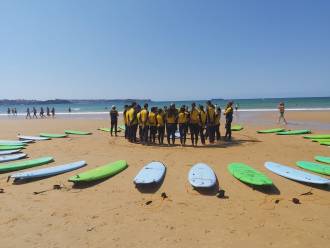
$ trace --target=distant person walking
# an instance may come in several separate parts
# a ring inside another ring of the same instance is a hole
[[[33,118],[34,118],[38,119],[37,115],[37,111],[35,107],[33,107]]]
[[[111,136],[113,136],[113,129],[115,133],[115,136],[117,136],[117,132],[118,118],[119,115],[117,109],[116,111],[116,106],[113,105],[111,110],[110,113],[111,126],[110,131]]]
[[[17,110],[18,109],[14,108],[14,116],[17,116]]]
[[[71,107],[69,107],[68,110],[69,113],[71,113]]]
[[[47,116],[48,118],[50,115],[50,110],[48,106],[46,110]]]
[[[231,100],[227,105],[224,114],[226,118],[226,122],[225,127],[226,131],[225,136],[225,140],[231,140],[232,131],[231,130],[231,126],[233,118],[233,106],[232,108],[233,102]]]
[[[40,109],[40,117],[42,118],[46,117],[44,115],[44,110],[42,106]]]
[[[55,110],[54,106],[51,110],[52,118],[56,117],[55,116]]]
[[[28,108],[27,107],[26,114],[26,119],[29,118],[31,119],[30,109]]]
[[[7,112],[8,117],[10,117],[11,111],[10,107],[9,109],[8,107]]]
[[[279,116],[278,123],[279,125],[282,119],[285,124],[286,126],[287,122],[284,116],[285,112],[285,106],[284,102],[280,102],[278,106],[279,112]]]

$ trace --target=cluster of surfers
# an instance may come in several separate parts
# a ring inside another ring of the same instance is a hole
[[[55,109],[53,106],[51,110],[48,106],[46,109],[46,111],[45,112],[43,107],[41,107],[40,110],[39,114],[40,118],[43,118],[52,116],[54,119],[55,115]],[[38,112],[36,108],[34,107],[33,106],[32,111],[33,115],[31,117],[31,113],[30,108],[27,108],[26,113],[26,119],[30,118],[30,119],[34,118],[38,119],[38,115],[37,117]]]
[[[123,114],[125,126],[125,138],[130,142],[135,143],[139,142],[144,145],[151,144],[156,144],[156,137],[160,145],[164,144],[165,131],[168,145],[174,145],[176,137],[175,133],[179,130],[180,142],[182,146],[186,145],[188,131],[190,131],[192,145],[197,147],[198,139],[204,145],[207,139],[212,144],[221,140],[220,129],[221,107],[213,105],[211,101],[207,101],[205,109],[203,105],[198,106],[193,102],[190,107],[183,105],[178,110],[173,102],[169,107],[165,106],[163,108],[151,107],[150,111],[147,103],[141,108],[135,101],[130,105],[125,105]],[[226,120],[225,128],[226,132],[224,138],[226,140],[231,140],[231,125],[233,118],[233,102],[229,101],[224,112]],[[110,111],[111,123],[111,136],[113,131],[117,132],[117,125],[118,113],[114,105]],[[138,132],[139,139],[136,137]]]

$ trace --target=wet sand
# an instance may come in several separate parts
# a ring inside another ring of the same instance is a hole
[[[0,174],[0,188],[4,188],[4,193],[0,194],[0,229],[1,247],[135,247],[326,247],[330,242],[329,188],[320,188],[291,181],[271,173],[263,167],[264,161],[274,161],[294,167],[297,160],[313,161],[315,155],[330,156],[330,148],[306,140],[299,136],[281,136],[256,134],[257,129],[277,127],[273,120],[277,118],[277,113],[266,113],[245,118],[240,115],[240,123],[244,123],[244,130],[234,133],[234,142],[221,142],[217,145],[194,148],[177,146],[173,147],[145,146],[128,143],[122,136],[110,138],[109,133],[99,132],[96,128],[110,125],[107,120],[62,119],[30,120],[19,119],[15,120],[0,119],[0,139],[14,139],[18,133],[26,135],[35,135],[41,132],[62,133],[66,128],[94,132],[91,136],[71,136],[67,138],[38,142],[30,145],[24,150],[31,158],[52,155],[56,162],[39,168],[81,160],[85,160],[89,163],[85,168],[50,178],[16,185],[5,181],[10,173]],[[121,173],[104,181],[74,189],[67,180],[71,175],[120,159],[127,160],[129,167]],[[215,196],[216,190],[204,192],[194,191],[187,181],[187,174],[191,166],[199,161],[211,165],[218,177],[219,187],[226,191],[226,199],[220,199]],[[269,189],[259,190],[238,181],[227,172],[227,165],[232,162],[244,162],[263,172],[273,180],[275,187]],[[158,160],[167,165],[166,177],[162,185],[158,188],[139,190],[134,187],[132,180],[142,166],[152,160]],[[287,115],[289,123],[299,123],[299,125],[290,124],[290,128],[313,128],[314,133],[330,133],[330,116],[329,112],[307,112],[291,112]],[[62,190],[52,190],[54,184],[62,185]],[[294,204],[291,198],[298,198],[302,204]],[[160,196],[164,191],[169,198],[165,199]],[[33,194],[45,190],[50,190],[39,194]],[[223,124],[220,130],[224,133]]]

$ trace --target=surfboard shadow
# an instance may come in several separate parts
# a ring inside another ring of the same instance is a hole
[[[219,183],[217,178],[216,181],[216,182],[214,186],[209,188],[203,188],[193,187],[193,189],[199,193],[199,194],[209,196],[213,196],[217,195],[217,194],[219,191]]]
[[[293,180],[290,180],[296,182],[309,187],[313,188],[317,188],[317,189],[325,191],[330,192],[330,185],[328,184],[316,184],[301,182]]]
[[[263,186],[259,186],[249,185],[252,189],[260,192],[265,194],[272,195],[280,195],[281,192],[280,191],[274,184],[273,185]]]
[[[108,177],[101,179],[90,182],[77,182],[72,185],[72,188],[77,189],[83,189],[92,187],[102,183],[107,180],[113,177],[113,176],[109,177]]]

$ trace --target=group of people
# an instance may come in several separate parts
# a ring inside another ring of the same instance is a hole
[[[15,108],[8,108],[7,110],[7,114],[9,118],[11,116],[9,115],[16,116],[17,116],[17,109]]]
[[[46,109],[46,111],[45,112],[43,107],[40,108],[39,117],[42,118],[43,118],[52,116],[54,119],[55,115],[55,109],[53,106],[51,110],[48,106]],[[31,117],[31,113],[30,108],[27,108],[26,113],[26,119],[30,118],[30,119],[34,118],[38,119],[38,112],[36,108],[34,106],[32,109],[32,114],[33,114]]]
[[[193,146],[197,146],[199,138],[203,146],[208,138],[210,145],[221,139],[220,129],[221,109],[219,106],[215,106],[211,101],[207,101],[204,109],[203,105],[198,106],[193,102],[190,108],[184,105],[177,109],[174,103],[168,107],[164,105],[164,108],[152,107],[150,109],[146,102],[142,108],[134,101],[130,106],[125,105],[123,114],[125,126],[125,138],[130,142],[136,143],[139,141],[142,145],[155,144],[157,139],[159,145],[164,144],[165,133],[166,133],[168,145],[174,145],[176,137],[177,129],[179,132],[180,142],[182,146],[186,145],[187,134],[190,132],[191,141]],[[227,105],[224,114],[226,118],[226,133],[224,137],[225,140],[231,140],[231,125],[233,118],[233,103],[231,100]],[[118,111],[114,105],[110,111],[111,123],[111,128],[110,132],[112,136],[113,130],[117,136]]]

